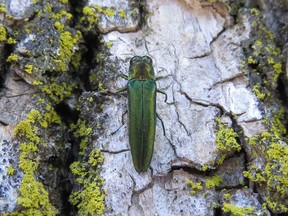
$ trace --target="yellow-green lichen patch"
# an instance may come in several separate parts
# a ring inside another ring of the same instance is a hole
[[[52,8],[51,4],[47,2],[46,4],[46,8],[42,11],[45,12],[52,13]]]
[[[254,165],[250,166],[249,170],[244,172],[244,176],[248,178],[252,181],[266,189],[266,194],[265,201],[267,206],[274,211],[281,212],[287,212],[288,208],[285,204],[285,200],[288,200],[288,147],[286,137],[286,130],[285,126],[283,122],[285,118],[283,108],[280,111],[274,114],[273,118],[269,121],[265,120],[266,124],[268,124],[269,130],[261,133],[259,136],[255,136],[249,139],[248,143],[254,149],[257,155],[256,156],[262,158],[263,163],[261,167]]]
[[[73,131],[74,131],[73,135],[76,137],[81,139],[79,146],[80,148],[79,154],[82,155],[84,155],[86,150],[87,150],[87,145],[89,141],[89,136],[91,135],[92,131],[92,127],[87,126],[85,121],[79,120],[78,119],[77,124],[71,124],[70,126]]]
[[[69,198],[71,203],[78,208],[78,214],[83,216],[94,215],[103,215],[105,205],[104,201],[105,193],[102,188],[104,183],[103,179],[99,177],[99,171],[103,162],[104,158],[101,154],[100,150],[95,150],[94,147],[88,145],[91,141],[92,127],[87,124],[83,119],[79,119],[76,124],[71,124],[70,128],[73,132],[74,137],[79,140],[79,161],[76,161],[71,164],[70,168],[75,177],[76,184],[79,184],[79,190],[73,192]]]
[[[284,71],[283,65],[284,61],[283,55],[281,49],[278,47],[275,35],[266,27],[263,21],[263,17],[260,11],[254,8],[250,9],[250,13],[254,18],[251,24],[252,28],[251,33],[253,39],[250,40],[250,45],[245,52],[250,54],[248,55],[246,60],[248,67],[247,67],[252,73],[256,73],[262,80],[261,82],[262,88],[267,88],[267,90],[264,89],[264,92],[276,88],[279,77]]]
[[[22,141],[19,148],[20,152],[20,157],[19,168],[23,171],[23,176],[21,184],[19,189],[20,195],[18,199],[18,204],[23,207],[23,210],[17,211],[11,215],[49,215],[53,216],[58,213],[57,209],[51,204],[49,199],[49,195],[45,188],[43,184],[36,179],[35,174],[39,166],[39,163],[37,155],[37,150],[39,145],[43,145],[43,141],[38,134],[43,121],[46,121],[38,110],[31,110],[28,114],[26,120],[20,121],[16,127],[14,132],[16,137],[17,137]],[[50,123],[56,123],[53,119]]]
[[[261,87],[259,83],[258,83],[253,87],[253,91],[257,97],[258,98],[262,101],[267,100],[271,98],[271,94],[269,92],[265,93],[267,92],[261,92],[266,90],[265,89]]]
[[[6,13],[7,11],[5,6],[6,5],[2,3],[1,5],[0,3],[0,13]]]
[[[103,14],[108,15],[106,16],[111,17],[115,16],[115,11],[111,8],[107,8],[103,10]]]
[[[59,84],[55,83],[50,84],[43,86],[42,85],[41,91],[45,93],[55,104],[57,104],[61,102],[65,99],[69,97],[72,93],[73,88],[74,88],[73,84],[65,83],[67,82],[63,82]]]
[[[18,55],[14,54],[12,54],[9,56],[8,57],[6,60],[8,62],[18,61],[19,58]]]
[[[16,39],[15,39],[11,37],[10,36],[7,40],[7,43],[11,45],[12,44],[16,44],[17,43]]]
[[[2,25],[0,25],[0,42],[8,40],[7,39],[7,33],[5,27]]]
[[[251,56],[249,56],[247,60],[247,63],[250,64],[256,64],[256,60]]]
[[[206,164],[202,166],[201,169],[203,172],[207,171],[209,168],[210,167]]]
[[[68,0],[57,0],[60,2],[64,4],[66,4],[70,1]]]
[[[227,193],[224,193],[223,196],[226,201],[229,201],[231,198],[231,194]]]
[[[90,103],[94,102],[94,101],[93,97],[89,97],[88,99],[87,97],[87,101],[92,102]]]
[[[98,10],[94,7],[85,6],[82,11],[83,12],[83,16],[81,17],[80,22],[84,27],[85,25],[85,30],[89,30],[88,31],[95,27],[99,20],[98,16],[97,15]],[[100,8],[102,11],[101,7]]]
[[[76,47],[78,43],[81,36],[81,35],[80,31],[77,31],[74,35],[70,32],[64,30],[64,25],[59,22],[55,22],[54,27],[55,25],[56,29],[60,32],[60,39],[59,43],[60,45],[59,52],[58,54],[53,56],[55,62],[57,66],[56,70],[62,72],[67,72],[69,68],[69,64],[71,61],[73,55],[74,55]]]
[[[9,166],[6,171],[7,175],[14,175],[15,171],[15,169],[11,166]]]
[[[197,193],[203,189],[202,182],[194,182],[191,180],[187,180],[186,182],[187,186],[191,188],[190,193],[193,195],[197,194]]]
[[[238,135],[231,127],[230,129],[226,123],[222,123],[220,118],[216,118],[217,127],[216,136],[216,142],[218,151],[223,152],[223,153],[218,159],[217,163],[220,164],[224,161],[225,158],[228,153],[241,150],[241,147],[237,140]]]
[[[254,212],[254,208],[252,207],[238,207],[232,204],[226,203],[224,203],[222,209],[224,213],[231,213],[231,215],[236,216],[247,216],[256,214]]]
[[[273,80],[275,83],[278,79],[278,78],[283,71],[282,67],[282,63],[278,63],[280,62],[276,63],[273,65],[273,71],[274,73]]]
[[[76,177],[76,182],[80,185],[82,189],[78,191],[72,193],[70,197],[70,202],[78,208],[78,214],[83,216],[96,215],[103,215],[105,207],[104,198],[105,200],[105,194],[102,188],[104,181],[103,179],[99,177],[99,173],[100,166],[103,162],[104,158],[101,155],[100,150],[93,150],[90,154],[86,163],[77,161],[71,164],[70,168],[72,172]]]
[[[253,7],[250,11],[251,16],[252,15],[259,16],[260,15],[260,11],[258,9],[254,8]]]
[[[33,69],[33,65],[29,64],[27,65],[25,65],[25,72],[29,74],[32,74]]]
[[[122,9],[120,9],[119,11],[118,9],[119,16],[124,19],[127,18],[126,12]]]
[[[31,30],[27,28],[26,27],[25,32],[28,34],[32,33],[31,32]]]
[[[222,123],[220,118],[216,118],[217,125],[218,129],[216,135],[216,140],[217,148],[220,150],[231,152],[232,151],[240,151],[241,149],[241,147],[236,138],[238,137],[237,133],[231,128],[230,128],[226,125],[228,124]]]
[[[68,11],[62,10],[61,12],[57,13],[53,13],[51,16],[52,19],[63,19],[61,18],[65,17],[69,20],[70,20],[74,17],[73,16],[72,14],[67,12]]]
[[[222,178],[219,176],[216,175],[211,178],[206,180],[206,188],[208,188],[208,189],[220,186],[220,185],[222,182]]]
[[[32,83],[32,85],[37,86],[43,85],[43,82],[38,80],[34,80]]]
[[[108,42],[105,44],[108,49],[112,47],[113,43],[109,41],[110,42]]]

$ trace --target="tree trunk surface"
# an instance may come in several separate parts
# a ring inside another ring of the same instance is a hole
[[[288,190],[287,81],[288,1],[210,0],[148,0],[144,1],[74,0],[14,0],[8,1],[0,0],[0,214],[7,215],[171,215],[288,215]],[[129,63],[132,56],[149,56],[153,61],[153,68],[157,78],[157,87],[168,95],[157,94],[156,107],[157,113],[164,123],[157,119],[153,158],[147,172],[138,173],[133,166],[129,143],[127,108],[127,93],[118,91],[129,83],[121,74],[128,75]]]

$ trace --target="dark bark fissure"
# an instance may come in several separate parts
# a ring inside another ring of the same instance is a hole
[[[73,135],[73,131],[70,130],[70,124],[73,123],[75,124],[80,118],[80,112],[75,109],[77,108],[71,108],[65,100],[59,104],[55,106],[55,110],[60,117],[62,122],[66,125],[66,142],[71,144],[71,147],[67,153],[65,159],[61,159],[62,163],[58,164],[61,171],[59,174],[59,184],[60,182],[59,192],[61,195],[61,204],[62,208],[60,210],[59,215],[64,216],[77,215],[77,207],[72,205],[69,200],[71,194],[75,185],[74,184],[72,179],[72,174],[70,168],[71,164],[79,159],[80,140]],[[83,42],[80,46],[81,58],[80,65],[77,71],[70,71],[74,74],[72,76],[79,80],[77,82],[78,88],[78,92],[76,93],[78,97],[83,91],[87,91],[91,90],[91,86],[89,80],[89,76],[91,72],[96,65],[96,56],[99,51],[100,44],[100,40],[97,33],[86,33],[86,34],[82,32]],[[73,15],[73,19],[72,23],[70,27],[77,29],[77,26],[81,17],[82,10],[85,5],[84,1],[72,0],[68,2],[71,4],[71,9],[70,13]]]
[[[215,208],[214,212],[214,216],[221,216],[222,214],[222,208],[220,207],[216,207],[218,208]]]
[[[138,4],[140,17],[139,27],[138,28],[142,30],[144,29],[147,23],[146,18],[146,14],[148,14],[146,2],[145,0],[138,0]]]
[[[288,81],[286,80],[285,80],[284,76],[281,76],[278,80],[277,91],[279,92],[279,96],[281,103],[282,101],[283,106],[288,107],[288,90],[287,85]],[[288,130],[288,127],[286,127],[287,128]]]
[[[280,23],[284,20],[277,19],[277,13],[274,11],[273,13],[273,8],[270,3],[261,1],[249,1],[248,8],[255,8],[259,10],[263,13],[263,18],[262,22],[264,23],[265,27],[276,35],[276,38],[274,42],[276,46],[280,48],[280,52],[279,57],[281,59],[281,63],[283,63],[282,57],[286,55],[285,50],[285,46],[287,46],[287,37],[285,42],[282,39],[286,37],[279,37],[279,32],[281,33],[283,25]],[[288,104],[288,89],[287,87],[288,81],[285,74],[285,69],[286,68],[282,67],[283,73],[278,77],[277,84],[275,89],[268,89],[273,94],[272,105],[281,106],[285,108],[287,116]],[[248,77],[252,87],[258,83],[262,84],[269,78],[266,73],[261,71],[261,64],[263,64],[263,58],[265,58],[265,54],[260,54],[256,60],[256,63],[252,64],[249,64],[249,73]],[[260,38],[259,33],[257,28],[253,28],[250,37],[251,39],[247,40],[242,43],[244,54],[247,59],[253,51],[253,42]],[[259,203],[265,203],[265,199],[261,195],[259,191],[259,185],[257,185],[257,182],[255,183],[246,178],[245,180],[248,184],[251,189],[256,194],[260,194],[257,197]],[[249,162],[247,153],[245,150],[245,170],[249,170],[248,168]],[[271,215],[287,215],[287,213],[280,214],[276,214],[268,207],[267,209]],[[243,145],[245,142],[243,133],[237,133],[242,135],[240,137],[240,141]],[[269,24],[271,17],[269,19],[269,14],[273,14],[273,25]],[[284,122],[286,129],[288,129],[288,125],[287,121]],[[256,74],[254,73],[253,70],[259,71],[262,73]],[[264,110],[261,111],[265,112]]]
[[[2,88],[5,88],[4,81],[5,83],[6,72],[4,71],[8,71],[7,69],[9,68],[10,62],[9,64],[6,60],[9,55],[13,52],[14,46],[7,44],[6,43],[3,49],[2,58],[0,58],[0,99],[3,96],[1,92]]]
[[[210,175],[211,172],[214,172],[212,170],[202,171],[196,168],[190,166],[180,165],[172,165],[171,167],[171,171],[169,172],[172,172],[176,170],[182,170],[190,174],[196,174],[206,176]]]
[[[83,86],[86,91],[90,91],[94,89],[93,88],[90,83],[89,78],[90,73],[97,64],[96,60],[96,56],[100,51],[101,44],[100,39],[97,35],[91,34],[86,34],[88,35],[83,35],[83,38],[85,42],[85,48],[87,49],[82,58],[84,62],[80,64],[84,65],[82,69],[83,73],[82,81],[83,81],[84,86]]]

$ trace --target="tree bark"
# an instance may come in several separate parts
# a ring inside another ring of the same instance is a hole
[[[32,1],[0,1],[0,79],[1,83],[0,104],[0,181],[0,213],[11,215],[219,215],[272,215],[288,213],[288,180],[287,102],[287,19],[288,1],[215,1],[187,0],[105,1],[91,0],[80,2],[76,0]],[[128,75],[129,61],[135,55],[152,57],[155,75],[163,78],[157,81],[157,87],[167,93],[168,100],[161,94],[157,94],[157,112],[164,123],[164,128],[157,122],[153,157],[148,172],[139,173],[134,169],[130,152],[127,115],[123,115],[127,109],[127,93],[115,93],[127,84],[127,80],[121,78],[121,73]]]

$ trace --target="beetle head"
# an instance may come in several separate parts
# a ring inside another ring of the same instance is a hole
[[[130,59],[129,75],[129,80],[131,79],[144,80],[151,79],[155,79],[155,76],[152,64],[152,60],[150,57],[146,56],[135,56]]]

